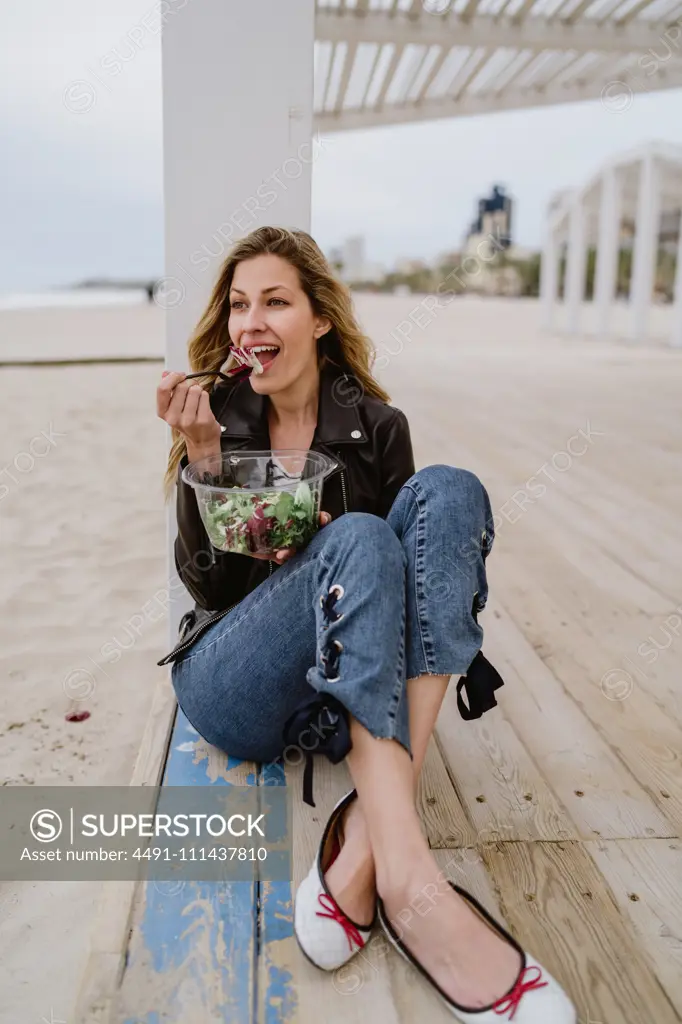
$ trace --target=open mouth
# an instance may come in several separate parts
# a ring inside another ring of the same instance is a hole
[[[279,348],[273,345],[258,345],[253,348],[243,348],[233,344],[229,349],[231,359],[226,362],[232,364],[226,372],[228,377],[246,377],[254,373],[259,376],[268,369],[279,353]]]
[[[260,364],[263,372],[274,362],[279,353],[279,349],[273,346],[256,346],[253,348],[249,348],[247,351],[248,356],[253,360],[253,367],[255,372],[258,372],[258,364]]]

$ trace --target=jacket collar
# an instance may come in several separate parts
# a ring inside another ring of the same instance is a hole
[[[320,381],[317,424],[313,440],[323,444],[340,443],[363,444],[368,438],[358,411],[362,398],[354,402],[353,395],[361,386],[359,382],[337,365],[327,362],[320,372]],[[267,396],[255,392],[246,378],[239,381],[230,392],[218,418],[229,436],[268,436],[267,410],[268,406]]]

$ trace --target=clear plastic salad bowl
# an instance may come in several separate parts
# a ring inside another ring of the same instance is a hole
[[[182,479],[194,489],[201,518],[212,545],[221,552],[272,555],[280,548],[302,548],[318,530],[324,480],[339,464],[324,454],[312,450],[276,449],[269,451],[224,451],[189,464],[183,469]]]

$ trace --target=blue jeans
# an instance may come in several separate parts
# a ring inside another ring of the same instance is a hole
[[[350,749],[347,727],[349,713],[375,736],[395,739],[411,754],[406,681],[424,674],[464,675],[482,646],[482,629],[476,620],[488,594],[484,562],[495,538],[488,493],[474,473],[440,463],[419,469],[401,488],[385,520],[369,513],[349,512],[318,531],[304,549],[298,551],[224,617],[213,625],[172,666],[172,683],[182,712],[207,741],[237,758],[266,762],[277,760],[298,734],[303,726],[314,726],[314,712],[329,711],[327,730],[336,737],[313,746],[336,763]],[[285,734],[285,722],[298,722],[299,732]]]

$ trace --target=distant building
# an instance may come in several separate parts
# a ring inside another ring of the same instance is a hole
[[[478,199],[478,216],[472,223],[467,236],[467,240],[473,236],[496,237],[505,249],[510,246],[512,241],[512,198],[505,193],[503,186],[494,185],[490,197]]]
[[[327,254],[330,263],[336,267],[342,279],[347,283],[363,281],[367,279],[373,279],[376,274],[376,267],[367,265],[365,251],[366,246],[364,236],[349,236],[342,244],[332,247]]]
[[[515,296],[522,294],[524,286],[523,276],[518,268],[511,263],[526,262],[534,256],[533,251],[513,244],[512,233],[512,219],[513,199],[505,193],[503,186],[494,185],[490,196],[478,200],[478,216],[472,223],[466,237],[462,259],[462,266],[467,291],[483,294]]]

